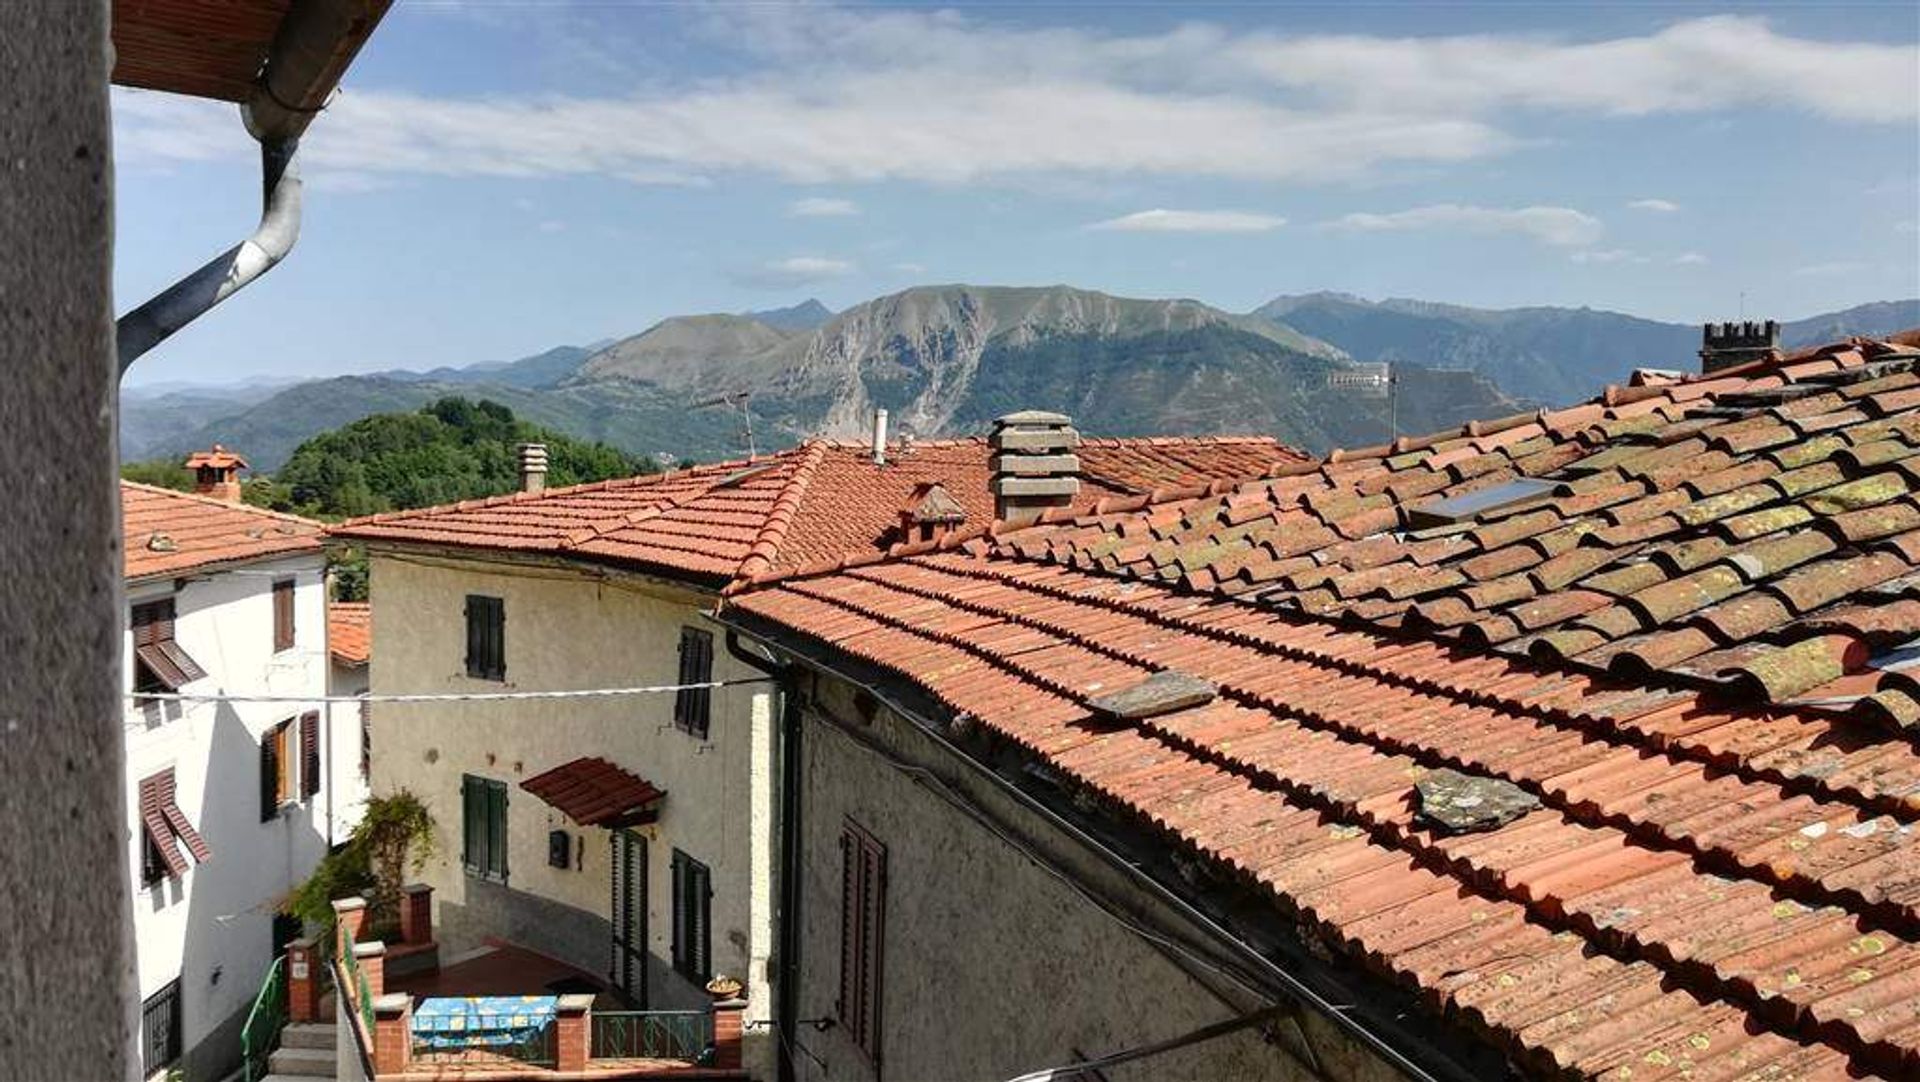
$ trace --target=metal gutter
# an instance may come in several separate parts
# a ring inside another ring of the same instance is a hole
[[[949,740],[941,728],[918,710],[909,708],[871,681],[861,679],[797,649],[788,642],[777,647],[796,660],[787,667],[800,665],[863,689],[923,733],[954,758],[1006,796],[1088,850],[1277,983],[1286,992],[1330,1021],[1334,1026],[1416,1082],[1486,1082],[1489,1076],[1430,1046],[1426,1049],[1438,1060],[1431,1067],[1418,1063],[1370,1026],[1355,1017],[1356,1005],[1334,1004],[1303,979],[1264,954],[1129,859],[1090,834]],[[717,613],[711,618],[729,629],[730,637],[736,629],[774,648],[773,642],[751,626]],[[817,653],[827,653],[831,647],[815,646]],[[1415,1038],[1413,1042],[1425,1046],[1428,1042]]]
[[[242,121],[260,145],[263,198],[262,218],[249,236],[116,321],[118,369],[122,376],[137,358],[280,263],[298,240],[301,218],[301,188],[295,159],[301,135],[325,106],[361,46],[388,8],[392,0],[297,0],[281,21],[252,97],[242,105]]]

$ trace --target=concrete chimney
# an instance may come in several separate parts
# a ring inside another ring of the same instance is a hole
[[[548,470],[548,449],[544,443],[523,443],[518,448],[521,491],[528,493],[538,493],[545,490]]]
[[[996,502],[996,518],[1015,525],[1033,522],[1049,509],[1068,506],[1078,494],[1080,463],[1075,452],[1080,438],[1067,415],[1042,411],[1021,411],[997,418],[989,443],[993,450],[991,483]]]
[[[1703,374],[1753,362],[1777,359],[1782,356],[1779,343],[1779,323],[1770,319],[1762,324],[1751,321],[1739,323],[1727,322],[1719,324],[1708,323],[1703,325],[1703,345],[1699,353]]]
[[[886,450],[889,413],[883,408],[875,411],[872,435],[872,459],[875,465],[884,465],[886,460]]]
[[[243,502],[242,487],[238,475],[240,470],[249,466],[241,456],[216,443],[207,451],[194,452],[185,461],[184,466],[195,473],[195,494],[235,504]]]

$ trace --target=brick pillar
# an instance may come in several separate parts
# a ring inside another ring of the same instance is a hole
[[[286,981],[290,1022],[299,1024],[318,1020],[320,982],[313,939],[305,937],[291,941],[287,946],[286,963],[287,968]]]
[[[374,999],[375,1029],[373,1037],[374,1067],[376,1075],[404,1073],[408,1070],[410,1061],[412,998],[403,992],[389,995],[379,995]]]
[[[738,1069],[742,1067],[742,1051],[743,1013],[749,1004],[744,998],[717,1000],[713,1005],[713,1017],[715,1058],[714,1067],[721,1069]]]
[[[335,915],[336,927],[334,947],[334,958],[344,958],[346,954],[345,942],[348,932],[358,939],[366,921],[366,903],[363,897],[354,896],[333,900],[331,904]]]
[[[384,943],[378,940],[370,942],[357,944],[354,949],[354,957],[358,968],[365,979],[369,994],[372,998],[378,999],[385,994],[384,981],[384,957],[386,950]]]
[[[556,1038],[556,1070],[562,1072],[584,1072],[591,1057],[591,1007],[595,996],[588,994],[570,994],[560,996],[557,1003]]]
[[[400,907],[400,922],[402,943],[410,946],[433,942],[432,911],[432,889],[431,885],[415,883],[404,886]]]

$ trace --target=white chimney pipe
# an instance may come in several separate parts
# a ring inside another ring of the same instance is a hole
[[[538,493],[545,489],[548,470],[548,449],[544,443],[525,443],[518,446],[521,484],[522,491],[528,493]]]
[[[888,409],[876,409],[874,420],[872,439],[872,460],[877,465],[884,465],[885,461],[888,421]]]

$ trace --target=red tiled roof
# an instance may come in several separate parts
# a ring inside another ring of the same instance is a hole
[[[968,522],[985,524],[993,517],[988,445],[983,438],[925,442],[890,448],[885,466],[875,466],[865,446],[816,441],[764,458],[353,520],[333,532],[354,539],[562,554],[666,570],[721,582],[878,555],[897,540],[899,507],[920,483],[938,483],[966,509]],[[1080,507],[1092,507],[1100,500],[1177,485],[1264,473],[1278,463],[1303,462],[1304,457],[1272,439],[1218,437],[1186,439],[1088,439],[1079,450],[1084,474]]]
[[[659,802],[666,794],[651,783],[600,758],[584,756],[522,781],[521,788],[561,811],[580,825],[617,827],[652,821]]]
[[[321,549],[322,524],[294,516],[128,481],[120,482],[125,549],[124,570],[129,582],[171,576],[208,567]]]
[[[230,468],[247,468],[248,464],[244,458],[217,443],[209,450],[192,452],[185,461],[184,466],[188,469],[197,469],[203,467],[219,469]]]
[[[1920,1073],[1920,735],[1887,726],[1920,696],[1887,648],[1920,637],[1920,386],[1913,353],[1860,342],[1729,375],[1617,389],[1589,404],[1344,455],[1255,482],[1132,501],[993,537],[902,548],[899,559],[748,591],[732,606],[906,677],[1170,840],[1270,893],[1278,910],[1339,955],[1399,983],[1533,1070],[1606,1078],[1833,1078]],[[1503,780],[1538,798],[1539,808],[1490,832],[1441,835],[1415,816],[1417,779],[1441,767]],[[1124,724],[1093,717],[1089,701],[1167,668],[1219,686],[1214,702]],[[1552,481],[1550,499],[1450,526],[1410,529],[1407,509],[1521,477]]]
[[[330,654],[334,660],[352,667],[366,665],[370,657],[371,611],[370,604],[365,602],[344,602],[330,601],[328,605],[328,638]]]

